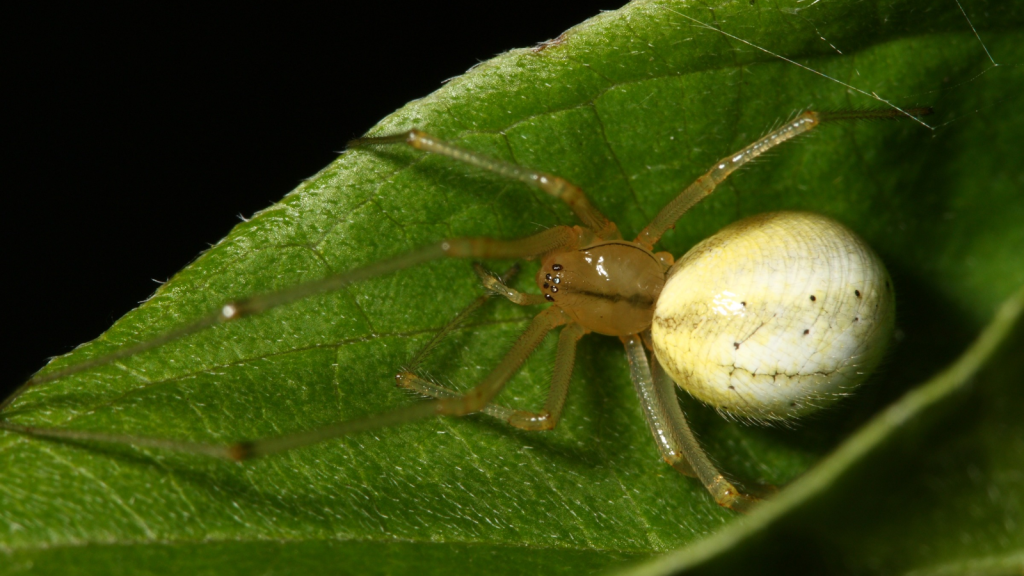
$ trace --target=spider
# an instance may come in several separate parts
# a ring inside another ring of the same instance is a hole
[[[297,433],[222,446],[165,439],[25,426],[0,419],[0,428],[39,437],[124,443],[241,460],[269,455],[345,435],[440,415],[459,416],[482,412],[523,430],[550,430],[556,428],[566,400],[578,341],[589,332],[617,337],[624,345],[634,386],[662,458],[682,474],[698,478],[719,505],[746,513],[759,499],[741,491],[720,472],[697,442],[675,397],[676,384],[722,413],[759,422],[785,421],[821,408],[858,385],[881,359],[893,327],[894,299],[890,278],[878,256],[851,231],[825,216],[794,212],[769,213],[738,221],[698,244],[678,261],[668,252],[654,252],[654,245],[677,220],[736,170],[772,148],[831,120],[895,117],[898,113],[871,111],[825,113],[808,111],[719,162],[666,205],[632,242],[623,239],[615,223],[594,206],[581,189],[563,178],[500,161],[443,141],[419,130],[351,141],[351,149],[406,145],[527,183],[565,202],[582,224],[558,226],[522,239],[452,238],[400,256],[285,290],[224,303],[216,313],[143,343],[29,380],[0,405],[2,411],[28,388],[146,351],[219,323],[237,320],[299,299],[440,258],[503,259],[540,259],[535,281],[541,294],[523,293],[508,286],[507,280],[476,267],[486,290],[523,306],[545,305],[496,367],[471,390],[461,394],[415,374],[420,359],[482,301],[478,300],[448,324],[396,378],[398,384],[432,399],[393,411]],[[512,409],[493,402],[502,389],[549,332],[561,327],[548,398],[539,412]]]

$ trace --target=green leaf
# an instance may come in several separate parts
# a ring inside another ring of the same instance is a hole
[[[732,3],[713,9],[670,2],[638,2],[569,30],[562,44],[500,55],[384,120],[374,134],[418,127],[470,148],[567,177],[582,186],[627,235],[637,233],[662,205],[721,157],[735,151],[796,110],[879,107],[879,102],[837,83],[836,79],[902,106],[935,105],[931,131],[911,121],[828,126],[735,176],[678,224],[660,246],[677,254],[730,221],[767,210],[800,209],[827,213],[852,227],[879,251],[897,283],[899,337],[881,374],[843,406],[787,429],[761,429],[728,422],[688,398],[680,398],[706,448],[723,468],[742,482],[789,483],[813,466],[866,421],[964,351],[1005,298],[1024,283],[1024,167],[1012,158],[1024,134],[1024,114],[1016,104],[1024,90],[1024,10],[1018,2],[966,7],[986,47],[1002,65],[994,68],[959,10],[913,0],[849,2]],[[0,432],[0,570],[11,572],[252,572],[272,565],[285,572],[411,573],[591,572],[737,532],[750,522],[716,506],[701,486],[661,463],[632,392],[620,343],[593,335],[582,342],[564,421],[550,434],[522,433],[481,417],[423,422],[348,438],[241,465],[135,447],[51,442]],[[151,352],[33,389],[3,415],[16,423],[215,442],[282,434],[415,402],[393,385],[393,375],[446,321],[481,292],[468,262],[431,263],[200,333]],[[1013,561],[1024,537],[1020,474],[1024,461],[1019,420],[1021,361],[1005,354],[943,410],[886,434],[884,445],[779,516],[729,543],[708,569],[739,570],[768,550],[811,572],[997,569]],[[566,208],[530,188],[439,158],[396,150],[347,153],[280,201],[234,231],[102,336],[46,368],[65,366],[140,342],[206,314],[228,298],[271,291],[373,262],[452,235],[522,236],[573,218]],[[428,373],[441,382],[470,385],[496,363],[533,311],[493,301],[431,356]],[[550,337],[501,397],[504,403],[530,408],[543,402],[554,346]],[[529,266],[516,285],[529,290]]]

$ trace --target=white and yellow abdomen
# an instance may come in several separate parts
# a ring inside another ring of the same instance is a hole
[[[834,220],[811,213],[781,212],[760,215],[734,223],[694,247],[672,267],[655,308],[652,335],[658,360],[676,383],[697,398],[727,413],[756,420],[782,420],[812,412],[851,390],[871,372],[882,357],[892,331],[894,319],[894,294],[889,276],[878,256],[855,234]]]

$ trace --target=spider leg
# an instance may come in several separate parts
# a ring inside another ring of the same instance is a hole
[[[592,204],[581,188],[563,178],[526,168],[490,157],[441,140],[427,133],[415,129],[406,132],[378,137],[366,137],[353,140],[348,143],[349,148],[357,147],[398,144],[406,144],[416,149],[445,156],[498,174],[507,178],[515,179],[535,187],[567,204],[585,226],[591,229],[601,239],[621,239],[620,235],[615,224],[611,221]]]
[[[417,352],[414,356],[402,369],[410,373],[415,372],[423,361],[446,336],[455,330],[473,313],[487,302],[493,294],[485,294],[476,298],[438,331],[426,345]],[[478,263],[474,263],[474,269],[481,278],[486,288],[493,293],[492,289],[488,286],[488,281],[496,282],[503,286],[514,278],[520,271],[519,265],[515,264],[500,276],[495,276]]]
[[[230,322],[318,294],[338,290],[348,285],[445,257],[467,258],[530,259],[558,249],[571,249],[589,242],[592,238],[592,233],[579,227],[557,226],[534,235],[514,240],[500,240],[488,238],[462,238],[450,239],[389,259],[374,263],[332,276],[298,285],[284,290],[225,303],[216,311],[191,323],[140,343],[88,361],[36,376],[24,383],[0,404],[0,413],[19,396],[32,387],[151,350],[218,324]]]
[[[701,200],[712,193],[718,185],[737,169],[751,161],[770,149],[816,127],[822,121],[817,112],[809,111],[804,113],[737,152],[720,160],[707,172],[691,184],[659,211],[651,223],[640,232],[635,241],[650,250],[666,231],[674,226],[676,221],[687,211]]]
[[[425,346],[418,351],[396,376],[396,381],[399,386],[435,399],[456,398],[460,396],[458,392],[431,382],[414,373],[422,363],[445,337],[454,331],[474,312],[481,307],[495,294],[508,295],[505,291],[495,287],[508,289],[506,285],[519,271],[518,263],[498,278],[478,263],[474,263],[474,268],[485,287],[490,292],[475,299],[438,331]],[[506,414],[510,414],[513,410],[494,404],[488,404],[480,412],[503,420],[507,419]],[[508,298],[516,303],[516,298]]]
[[[399,386],[430,398],[439,399],[459,398],[461,393],[450,388],[436,384],[409,371],[402,371],[396,375],[396,381]],[[479,412],[506,422],[516,410],[492,403],[486,406]]]
[[[36,437],[76,441],[97,441],[167,449],[187,453],[201,454],[240,461],[285,451],[360,432],[393,426],[440,415],[460,416],[480,411],[500,392],[511,377],[551,330],[572,321],[558,307],[550,307],[537,315],[498,365],[477,385],[462,395],[419,403],[363,418],[340,422],[309,430],[281,436],[227,445],[197,443],[155,438],[103,433],[57,428],[39,428],[20,425],[0,420],[0,428]]]
[[[481,412],[522,429],[531,430],[549,430],[556,427],[566,400],[575,359],[576,343],[587,331],[581,326],[574,323],[564,328],[560,334],[552,380],[543,412],[522,411],[491,403],[484,407]],[[414,371],[428,354],[445,336],[453,331],[474,311],[484,303],[486,296],[475,300],[442,328],[395,378],[399,386],[436,399],[457,398],[460,394],[456,391],[418,376]],[[506,286],[518,268],[511,269],[499,278],[480,265],[475,263],[474,268],[484,285],[491,293],[502,296],[519,305],[530,305],[546,303],[542,296],[522,293]]]
[[[477,385],[465,393],[456,397],[433,400],[368,417],[334,424],[311,430],[274,438],[258,440],[229,447],[231,457],[240,460],[276,453],[363,431],[400,424],[439,415],[460,416],[481,411],[497,395],[549,332],[556,327],[569,323],[570,319],[558,307],[550,307],[538,314],[495,368]]]
[[[825,122],[856,120],[884,120],[929,115],[933,110],[929,107],[916,107],[907,109],[859,110],[824,112],[806,111],[737,152],[719,160],[711,169],[687,187],[674,199],[661,209],[649,225],[640,232],[635,241],[650,250],[668,229],[672,228],[680,217],[702,199],[711,194],[719,184],[735,171],[772,148],[806,132]]]
[[[697,442],[678,403],[675,393],[675,384],[665,373],[655,359],[653,375],[640,335],[621,337],[625,346],[630,367],[630,375],[641,402],[645,417],[663,458],[678,471],[689,476],[696,476],[704,485],[718,504],[739,512],[747,512],[758,502],[757,498],[742,493],[724,477]]]
[[[508,280],[494,276],[479,264],[474,264],[474,269],[486,289],[493,294],[504,297],[518,305],[525,306],[543,304],[548,303],[542,295],[536,294],[523,293],[509,287],[505,284]]]
[[[480,411],[488,415],[504,421],[517,428],[534,431],[551,430],[556,427],[561,416],[568,393],[575,361],[576,347],[579,339],[588,332],[580,324],[573,323],[561,329],[550,388],[542,412],[533,412],[514,409],[490,403]],[[455,398],[460,395],[451,389],[433,383],[407,371],[399,374],[396,378],[401,386],[433,398]]]

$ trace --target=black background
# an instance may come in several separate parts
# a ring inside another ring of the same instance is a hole
[[[475,3],[465,10],[452,3],[337,3],[330,12],[282,12],[277,7],[216,14],[199,11],[120,11],[84,8],[7,15],[3,79],[6,107],[3,132],[8,143],[4,161],[2,330],[6,333],[0,396],[23,381],[52,357],[96,336],[158,288],[154,280],[164,281],[237,224],[239,215],[249,216],[272,203],[335,158],[348,139],[360,135],[393,110],[440,87],[442,82],[501,52],[547,40],[604,9],[619,8],[621,0],[558,2],[519,0],[509,4]]]

